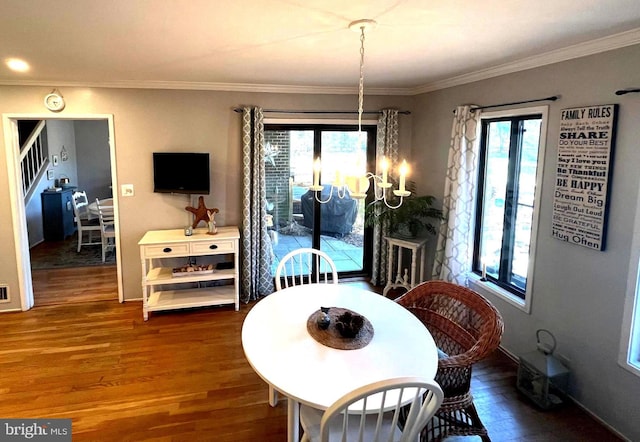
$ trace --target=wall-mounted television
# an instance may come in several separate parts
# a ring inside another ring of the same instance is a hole
[[[209,153],[158,152],[153,152],[153,159],[154,181],[154,192],[161,193],[202,194],[210,194],[210,188]]]

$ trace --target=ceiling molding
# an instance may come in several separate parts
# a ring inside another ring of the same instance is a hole
[[[384,88],[366,87],[366,95],[412,96],[504,75],[608,51],[640,43],[640,27],[625,32],[533,56],[489,68],[429,83],[413,88]],[[194,90],[263,93],[354,95],[357,94],[357,85],[350,87],[312,86],[207,82],[163,81],[145,81],[133,80],[94,82],[44,80],[0,80],[0,85],[11,86],[75,87],[90,88],[152,89],[171,90]]]
[[[306,86],[259,84],[225,83],[199,82],[164,81],[132,81],[90,82],[46,80],[0,80],[0,85],[11,86],[77,87],[84,88],[105,88],[138,89],[183,90],[201,90],[235,92],[274,93],[308,94],[358,95],[357,85],[352,87]],[[413,91],[409,88],[366,88],[367,95],[412,95]]]
[[[411,89],[411,95],[415,95],[470,83],[498,76],[526,70],[551,64],[613,50],[640,43],[640,27],[632,30],[560,49],[522,59],[512,62],[439,81],[433,82]]]

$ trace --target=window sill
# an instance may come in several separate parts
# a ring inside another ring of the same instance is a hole
[[[469,273],[467,276],[467,280],[469,287],[484,296],[489,295],[495,296],[501,299],[528,314],[530,314],[530,301],[524,300],[518,297],[512,293],[488,281],[482,281],[480,277],[474,273]],[[527,299],[530,299],[530,295],[527,294]]]
[[[619,365],[623,368],[637,376],[640,377],[640,361],[634,363],[630,361],[625,360],[624,355],[621,355],[621,357],[619,361]]]

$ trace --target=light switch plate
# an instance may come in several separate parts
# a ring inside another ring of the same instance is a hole
[[[121,195],[124,197],[130,197],[134,196],[134,188],[133,184],[125,184],[121,185]]]

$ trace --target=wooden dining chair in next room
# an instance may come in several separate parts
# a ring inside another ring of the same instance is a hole
[[[77,226],[78,238],[77,252],[80,252],[83,245],[99,245],[102,243],[101,239],[98,235],[101,230],[98,218],[90,219],[88,209],[88,199],[85,191],[75,191],[72,196],[72,202],[75,221]],[[85,242],[85,236],[89,236],[88,237]],[[94,232],[96,237],[94,240]]]
[[[106,259],[106,251],[115,250],[115,219],[113,206],[106,206],[102,204],[99,199],[96,199],[96,204],[99,211],[99,220],[101,229],[102,247],[102,262],[104,263]]]
[[[277,267],[275,277],[276,291],[293,286],[316,283],[329,283],[338,284],[338,278],[337,270],[334,262],[325,252],[311,248],[300,248],[290,252],[282,258]],[[269,405],[276,407],[278,400],[278,393],[270,384],[269,389]]]
[[[498,347],[503,331],[503,321],[501,315],[489,301],[471,289],[444,281],[428,281],[415,287],[400,297],[395,301],[409,310],[424,323],[432,335],[438,348],[439,358],[438,370],[435,379],[444,392],[444,399],[441,407],[421,434],[421,441],[440,440],[450,435],[468,436],[476,435],[486,442],[491,440],[477,413],[470,390],[472,365],[484,358]]]
[[[302,442],[363,441],[371,442],[375,441],[412,442],[417,440],[421,430],[434,415],[442,403],[444,393],[434,381],[418,377],[405,377],[381,381],[361,387],[345,395],[324,411],[304,405],[300,406],[300,422],[304,432]],[[400,424],[401,409],[405,411],[405,420]]]

